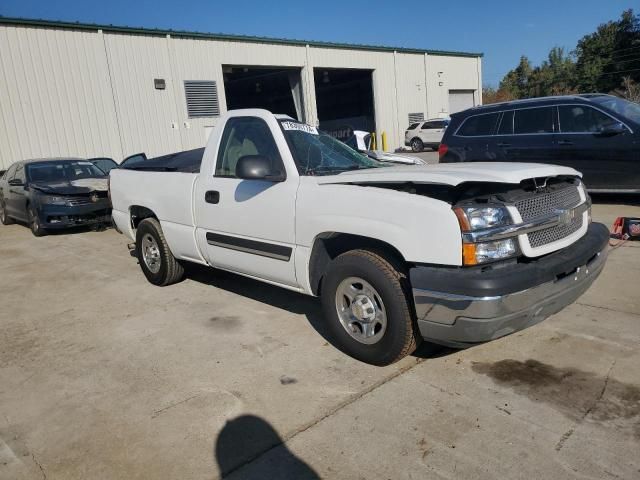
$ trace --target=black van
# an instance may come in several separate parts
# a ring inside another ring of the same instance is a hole
[[[439,150],[440,162],[491,161],[534,162],[570,166],[583,173],[584,182],[590,191],[640,193],[640,105],[614,96],[602,94],[548,97],[515,101],[472,108],[452,115],[450,127],[446,130]]]

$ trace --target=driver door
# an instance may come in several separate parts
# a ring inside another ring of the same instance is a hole
[[[202,174],[195,190],[196,222],[198,240],[210,264],[215,267],[252,276],[293,287],[297,286],[294,264],[295,242],[295,202],[299,182],[297,172],[286,172],[286,179],[280,182],[261,180],[244,180],[236,177],[235,171],[238,160],[246,155],[260,155],[272,160],[272,169],[285,171],[278,144],[286,147],[286,141],[274,119],[272,129],[263,118],[256,117],[229,117],[226,123],[220,140],[215,163],[215,171]],[[273,131],[281,138],[276,142]]]

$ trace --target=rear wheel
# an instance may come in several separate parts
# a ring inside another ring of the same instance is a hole
[[[162,231],[160,223],[155,218],[148,218],[141,221],[137,228],[136,239],[136,252],[139,263],[144,274],[150,283],[159,286],[166,286],[181,281],[184,275],[184,269],[172,254]]]
[[[13,219],[6,214],[6,207],[5,202],[4,200],[0,200],[0,222],[4,225],[10,225],[14,223]]]
[[[46,236],[47,234],[46,230],[42,226],[38,215],[36,210],[32,206],[28,206],[28,220],[29,226],[31,231],[34,236],[39,237]]]
[[[365,250],[353,250],[338,256],[332,263],[323,281],[321,296],[324,313],[331,333],[340,349],[354,358],[373,365],[388,365],[397,361],[414,351],[421,340],[412,311],[406,276],[394,262],[374,252]]]
[[[419,138],[415,138],[413,139],[412,139],[410,144],[413,152],[420,152],[424,150],[424,145],[421,139]]]

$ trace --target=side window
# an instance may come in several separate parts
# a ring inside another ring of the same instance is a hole
[[[528,108],[520,110],[516,110],[514,113],[514,134],[526,134],[549,133],[553,133],[553,107],[544,107],[540,108]]]
[[[24,166],[20,165],[16,170],[15,174],[13,178],[19,180],[23,183],[25,183],[25,177]]]
[[[590,107],[582,105],[568,105],[566,106],[559,106],[559,111],[560,131],[567,133],[596,133],[611,125],[618,122],[604,113]]]
[[[466,119],[456,134],[463,136],[485,136],[493,134],[500,114],[498,113],[490,113],[492,114],[487,114],[472,116]]]
[[[513,135],[513,127],[514,111],[507,111],[503,113],[502,119],[497,133],[499,135]]]
[[[16,167],[16,165],[11,165],[5,174],[4,179],[8,180],[7,181],[12,179],[14,175]]]
[[[239,159],[244,156],[251,155],[262,155],[270,160],[274,171],[283,170],[282,161],[274,139],[268,126],[262,119],[254,117],[236,117],[228,120],[223,133],[218,154],[215,175],[223,177],[235,177],[236,166]]]
[[[425,122],[422,127],[422,129],[431,129],[442,128],[437,126],[438,124],[439,123],[435,121],[431,121],[429,122]]]
[[[411,124],[410,124],[407,130],[413,130],[417,128],[419,124],[420,123],[413,123]]]

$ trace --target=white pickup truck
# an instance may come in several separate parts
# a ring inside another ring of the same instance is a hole
[[[165,286],[182,280],[184,262],[192,262],[233,272],[319,298],[335,345],[357,359],[376,365],[387,365],[412,352],[422,340],[461,347],[494,339],[535,324],[576,300],[600,274],[605,261],[609,233],[605,226],[591,222],[590,203],[577,171],[569,168],[540,164],[480,163],[425,166],[388,166],[358,153],[313,127],[261,109],[228,111],[213,130],[199,165],[182,168],[177,164],[148,161],[128,169],[113,169],[109,175],[115,225],[133,241],[143,274],[155,285]]]

